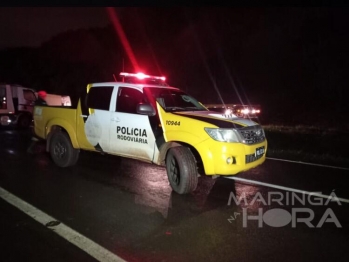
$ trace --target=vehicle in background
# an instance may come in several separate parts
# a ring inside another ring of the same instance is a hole
[[[52,94],[48,94],[44,91],[39,91],[37,94],[38,99],[40,97],[45,101],[48,106],[71,106],[71,103],[70,96],[64,96]]]
[[[31,124],[32,120],[32,114],[35,102],[37,99],[34,89],[29,88],[18,85],[0,84],[0,103],[1,101],[0,109],[0,113],[1,125],[5,126],[10,125],[16,125],[22,127],[27,127]]]
[[[35,92],[37,90],[30,88],[24,87],[20,85],[4,84],[0,84],[0,125],[5,126],[14,125],[20,127],[29,127],[31,124],[33,119],[32,115],[34,106],[38,99],[40,92],[45,92],[45,100],[48,106],[71,106],[71,101],[69,96],[64,96],[52,94],[48,94],[44,91]]]
[[[36,137],[46,141],[46,149],[55,164],[61,167],[66,167],[75,165],[79,157],[80,150],[85,150],[131,158],[159,165],[165,166],[170,184],[174,191],[180,194],[190,193],[196,189],[199,175],[205,175],[213,177],[234,175],[262,164],[266,160],[267,142],[263,128],[257,123],[251,120],[229,115],[225,115],[209,110],[193,97],[177,88],[168,86],[165,82],[165,77],[140,74],[133,74],[122,72],[123,82],[105,82],[88,84],[81,96],[76,107],[41,106],[37,104],[34,109],[34,133]]]
[[[225,115],[230,115],[232,114],[242,118],[257,118],[259,117],[261,113],[261,109],[260,105],[253,105],[233,104],[206,104],[205,107],[212,111],[220,112]]]

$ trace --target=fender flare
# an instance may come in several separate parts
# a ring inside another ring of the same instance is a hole
[[[170,140],[165,142],[159,149],[159,153],[158,158],[155,162],[156,163],[164,165],[164,164],[168,150],[173,147],[180,146],[187,146],[191,148],[195,149],[201,159],[201,157],[199,151],[196,145],[202,142],[202,138],[199,137],[189,133],[181,131],[171,131],[166,134],[166,139],[170,138]],[[171,133],[174,133],[176,138],[178,139],[175,140],[171,140]]]
[[[75,130],[71,124],[67,121],[61,118],[54,118],[47,123],[46,128],[46,132],[45,136],[47,141],[46,148],[47,152],[49,150],[50,140],[55,132],[57,132],[57,128],[63,130],[68,134],[72,144],[74,148],[79,148],[79,145],[77,139]]]

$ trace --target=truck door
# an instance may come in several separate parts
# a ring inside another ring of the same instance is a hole
[[[80,101],[81,105],[81,115],[79,112],[77,123],[77,137],[81,148],[89,150],[95,150],[100,151],[109,152],[110,148],[109,143],[110,117],[110,105],[111,97],[113,92],[114,86],[92,86],[89,90],[86,97]]]
[[[22,88],[18,89],[18,110],[21,111],[26,111],[30,113],[31,114],[33,113],[34,103],[35,105],[36,97],[34,91],[34,90],[26,88]]]
[[[139,90],[129,87],[119,87],[116,99],[116,106],[111,114],[110,145],[111,152],[119,155],[126,156],[147,161],[152,161],[154,156],[155,142],[155,137],[153,133],[149,119],[149,116],[145,115],[141,115],[136,112],[137,105],[142,102],[146,102],[144,94]]]

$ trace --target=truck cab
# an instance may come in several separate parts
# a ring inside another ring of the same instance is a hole
[[[77,162],[80,150],[86,150],[131,158],[159,165],[165,166],[170,184],[174,191],[180,194],[192,192],[196,188],[199,175],[217,176],[234,175],[264,163],[267,146],[267,141],[262,127],[251,120],[225,115],[209,110],[193,97],[177,88],[168,86],[161,77],[136,74],[122,73],[125,82],[116,82],[94,83],[88,84],[86,89],[79,101],[76,109],[60,107],[35,106],[34,115],[34,131],[37,136],[47,140],[47,149],[53,160],[58,166],[65,167],[73,165]]]
[[[17,125],[21,127],[27,127],[31,124],[32,120],[32,114],[35,102],[37,98],[35,94],[35,90],[25,87],[18,85],[0,84],[0,111],[1,125],[7,126],[8,125]]]

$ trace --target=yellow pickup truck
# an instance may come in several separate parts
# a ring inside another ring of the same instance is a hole
[[[76,108],[48,106],[34,106],[34,131],[36,136],[46,140],[46,148],[55,164],[61,167],[66,167],[76,164],[80,150],[87,150],[136,159],[160,165],[165,166],[170,184],[174,191],[180,194],[190,193],[196,189],[199,175],[218,176],[225,176],[234,175],[262,164],[265,160],[267,148],[267,142],[264,131],[260,125],[250,120],[211,111],[194,98],[177,88],[168,86],[163,77],[150,76],[141,74],[120,73],[124,78],[123,82],[88,83],[86,90],[80,98]]]

